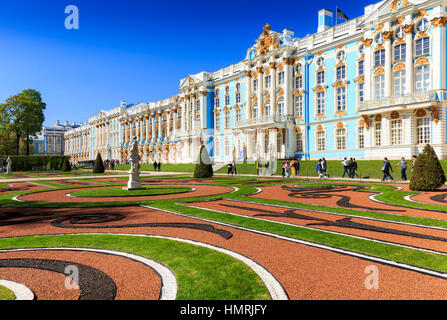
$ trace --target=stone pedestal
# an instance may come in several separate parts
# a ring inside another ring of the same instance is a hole
[[[129,172],[129,178],[127,188],[124,189],[129,190],[139,190],[144,189],[141,184],[140,179],[140,172]]]

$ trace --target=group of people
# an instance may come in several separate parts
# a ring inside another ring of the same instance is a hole
[[[394,171],[393,170],[392,166],[389,160],[385,156],[384,161],[382,168],[382,171],[384,175],[382,179],[382,181],[387,181],[388,179],[391,181],[395,181],[393,177],[391,175],[390,171]],[[401,180],[406,182],[407,178],[406,172],[408,167],[408,163],[403,156],[400,161],[396,164],[394,165],[395,167],[400,166],[401,168]],[[417,158],[416,154],[412,156],[412,161],[411,170],[413,170],[416,164]]]
[[[118,164],[116,160],[108,160],[108,159],[104,161],[104,168],[108,170],[113,170],[115,169],[115,165]]]
[[[282,165],[282,177],[285,178],[283,177],[287,178],[293,176],[298,176],[299,174],[300,165],[300,161],[299,159],[297,160],[287,161],[283,161],[281,167]]]
[[[161,168],[161,162],[154,161],[153,165],[154,171],[156,171],[160,172]]]
[[[348,158],[346,156],[342,162],[343,168],[344,166],[344,171],[342,177],[343,179],[345,176],[346,175],[351,178],[359,177],[359,175],[357,173],[358,165],[355,158],[346,159]]]
[[[228,169],[227,171],[228,175],[234,175],[236,174],[237,176],[237,167],[235,162],[231,162],[233,163],[228,163]]]
[[[320,179],[323,178],[329,178],[329,174],[327,171],[327,162],[325,158],[321,158],[323,159],[319,159],[317,164],[316,169]]]

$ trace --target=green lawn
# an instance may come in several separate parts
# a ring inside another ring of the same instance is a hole
[[[162,163],[160,170],[162,172],[194,172],[195,166],[195,164],[164,164]],[[154,171],[153,164],[141,164],[141,171]],[[130,164],[121,164],[115,166],[115,170],[130,170]]]
[[[79,247],[105,249],[126,252],[150,258],[170,268],[176,276],[178,287],[177,300],[262,300],[271,299],[268,291],[261,279],[246,265],[240,261],[222,253],[206,248],[176,241],[166,239],[132,236],[108,235],[58,235],[54,236],[42,236],[1,239],[0,249],[51,247]]]
[[[383,164],[383,160],[357,160],[358,168],[357,172],[362,179],[383,179],[383,174],[381,170]],[[316,170],[317,160],[302,160],[300,163],[300,176],[318,177]],[[344,170],[340,160],[327,160],[328,173],[333,177],[341,177]],[[243,163],[237,165],[238,174],[256,174],[256,163],[241,164]],[[393,167],[393,172],[391,173],[394,178],[398,180],[400,179],[400,167]],[[282,170],[281,165],[282,161],[278,161],[277,166],[276,175],[281,175]],[[441,164],[444,170],[447,171],[447,160],[441,160]],[[222,167],[224,168],[219,169],[216,173],[227,173],[227,166]],[[407,169],[407,178],[410,179],[412,174],[410,169]],[[398,160],[394,160],[390,163],[393,165],[398,164]],[[410,167],[412,162],[407,160]]]
[[[0,301],[11,300],[15,300],[15,296],[13,292],[9,289],[0,285]]]
[[[72,196],[87,197],[108,197],[141,196],[150,196],[171,194],[184,193],[192,190],[191,188],[185,187],[160,187],[146,187],[141,190],[124,190],[121,188],[105,188],[87,189],[71,193]]]

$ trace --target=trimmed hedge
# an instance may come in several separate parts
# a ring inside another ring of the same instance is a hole
[[[446,179],[445,175],[435,151],[431,146],[427,144],[422,153],[418,157],[414,168],[414,172],[411,178],[410,184],[409,186],[411,191],[430,191],[435,190],[446,183]]]
[[[31,171],[36,168],[45,168],[48,170],[61,170],[64,160],[70,157],[62,155],[46,156],[41,156],[35,155],[25,156],[21,156],[9,156],[12,160],[12,171]],[[6,162],[7,156],[1,156],[3,159],[3,165],[6,166]]]
[[[103,161],[100,153],[98,153],[94,164],[93,173],[104,173],[105,171],[105,169]]]
[[[198,161],[195,168],[194,173],[194,178],[211,178],[213,175],[213,171],[212,164],[205,146],[202,145],[199,154]]]

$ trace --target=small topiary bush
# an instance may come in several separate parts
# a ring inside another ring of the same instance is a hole
[[[64,158],[66,159],[63,161],[62,169],[60,169],[64,172],[68,172],[71,171],[71,166],[69,161],[68,158]]]
[[[104,164],[100,153],[98,153],[95,161],[93,169],[93,173],[104,173],[105,171]]]
[[[438,188],[443,185],[446,181],[445,175],[438,158],[434,150],[431,146],[427,144],[424,149],[422,153],[417,158],[413,174],[410,181],[410,190],[417,191],[429,191],[434,190]]]
[[[213,170],[211,160],[205,147],[205,146],[202,145],[200,150],[198,159],[194,172],[194,178],[211,178],[213,175]]]

